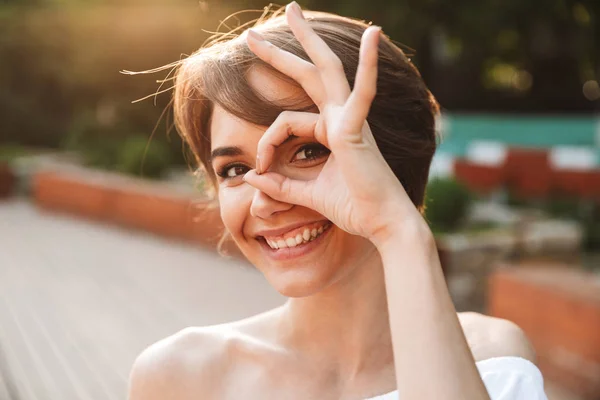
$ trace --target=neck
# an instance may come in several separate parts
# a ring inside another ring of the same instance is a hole
[[[324,290],[314,295],[302,298],[290,298],[283,307],[279,333],[284,341],[310,362],[337,372],[343,380],[352,380],[356,375],[380,370],[393,364],[393,357],[383,267],[379,253],[374,249],[361,260],[360,265],[350,268],[352,272]]]

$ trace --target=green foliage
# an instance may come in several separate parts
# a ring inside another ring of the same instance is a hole
[[[156,92],[158,86],[156,80],[164,78],[168,71],[152,75],[128,76],[121,74],[121,70],[142,71],[168,64],[197,49],[208,35],[201,30],[213,28],[221,13],[211,13],[210,18],[199,9],[196,1],[157,1],[131,3],[114,0],[29,0],[22,2],[17,0],[5,5],[0,1],[0,117],[0,142],[12,141],[31,146],[58,147],[74,123],[84,113],[100,111],[106,106],[113,109],[119,124],[126,122],[130,130],[150,135],[170,99],[168,95],[158,96],[156,103],[151,99],[132,105],[132,101]],[[168,88],[173,82],[168,81],[162,89]],[[159,127],[159,134],[165,130]]]
[[[507,189],[506,194],[506,204],[509,206],[516,208],[526,207],[531,205],[531,200],[528,199],[517,195],[512,191]]]
[[[459,227],[466,217],[473,200],[473,196],[464,185],[452,178],[433,178],[428,184],[426,194],[426,217],[431,227],[434,232],[446,232],[455,230]]]
[[[582,245],[585,250],[594,251],[600,251],[600,204],[591,200],[582,199],[573,197],[561,196],[556,196],[547,200],[543,208],[546,213],[552,217],[568,219],[576,221],[580,223],[583,230],[583,236]]]
[[[579,220],[581,221],[583,228],[583,248],[589,251],[600,251],[600,204],[598,200],[594,201],[587,200],[582,202],[582,205],[580,209]]]
[[[586,200],[578,200],[578,207],[574,207],[577,212],[569,214],[567,216],[580,222],[583,229],[583,234],[582,245],[585,251],[600,252],[600,204],[598,201]]]
[[[118,154],[117,170],[126,173],[151,178],[160,178],[171,165],[171,158],[168,146],[156,140],[152,141],[143,136],[133,136],[125,140],[121,145]]]
[[[114,170],[133,175],[152,178],[159,178],[174,161],[173,152],[169,145],[162,140],[154,140],[150,141],[149,136],[137,133],[133,134],[134,129],[125,123],[101,124],[92,112],[83,112],[75,119],[61,144],[62,149],[73,151],[82,155],[84,163],[89,166],[110,170]]]
[[[600,215],[597,220],[589,220],[585,221],[583,225],[584,229],[584,236],[583,245],[586,250],[593,251],[600,251]]]
[[[16,141],[24,145],[57,147],[79,114],[110,104],[116,110],[119,125],[126,121],[130,131],[150,134],[169,99],[168,95],[158,97],[156,107],[151,100],[134,104],[130,101],[156,92],[156,80],[164,78],[167,72],[133,77],[119,74],[121,70],[142,71],[168,64],[197,49],[226,16],[238,10],[256,10],[238,14],[221,25],[221,32],[260,16],[268,1],[257,0],[44,0],[0,0],[0,142]],[[495,0],[456,2],[437,0],[416,1],[396,0],[350,0],[343,2],[328,0],[301,0],[301,5],[308,9],[328,11],[372,22],[382,26],[387,36],[416,50],[407,50],[434,94],[448,110],[520,111],[591,110],[596,106],[582,95],[582,85],[586,80],[599,80],[600,54],[594,34],[600,14],[600,1],[566,2],[562,0]],[[110,164],[111,150],[94,149],[89,159],[102,164]],[[485,85],[486,76],[502,86]],[[167,81],[161,89],[167,89],[173,81]]]
[[[581,200],[573,197],[562,196],[558,197],[553,197],[545,201],[544,211],[551,216],[557,218],[574,219],[578,220],[582,219],[583,212],[582,211],[583,204]]]
[[[9,162],[16,158],[27,154],[27,150],[23,147],[15,144],[0,145],[0,162]]]
[[[84,163],[87,165],[104,169],[114,169],[117,163],[117,154],[120,142],[119,138],[126,134],[126,131],[119,132],[115,126],[102,126],[91,112],[81,112],[73,121],[66,136],[62,139],[61,146],[63,149],[79,153],[83,158]]]

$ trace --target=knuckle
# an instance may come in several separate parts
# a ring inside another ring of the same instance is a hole
[[[288,199],[292,193],[292,191],[290,181],[287,177],[281,181],[280,185],[279,190],[283,197],[283,198]]]
[[[327,68],[337,72],[344,72],[344,68],[343,64],[341,60],[337,55],[333,54],[332,55],[328,60],[327,63]]]
[[[280,113],[272,124],[268,129],[268,130],[274,134],[281,129],[282,129],[289,124],[289,121],[292,117],[292,112],[288,110],[285,110]]]
[[[319,77],[319,71],[317,67],[313,64],[309,63],[307,63],[298,69],[298,75],[301,80],[303,78],[301,77],[306,77],[308,81],[313,81],[317,78]]]
[[[265,58],[268,63],[272,63],[278,60],[278,54],[281,50],[276,46],[269,42],[266,42],[267,50],[265,53]]]
[[[289,135],[289,131],[293,123],[294,117],[295,112],[287,110],[281,112],[277,119],[279,122],[277,125],[277,130],[285,130]]]
[[[285,110],[281,112],[277,118],[278,119],[283,122],[288,120],[291,119],[294,113],[294,112],[289,110]]]
[[[310,77],[311,81],[318,82],[322,79],[321,78],[319,70],[316,66],[312,65],[310,65],[307,70],[307,75]]]

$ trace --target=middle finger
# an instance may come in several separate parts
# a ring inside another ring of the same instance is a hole
[[[320,75],[316,66],[291,53],[276,46],[266,40],[256,31],[249,28],[247,38],[247,43],[251,51],[258,57],[282,73],[290,77],[300,84],[306,93],[320,110],[324,107],[326,100],[326,95]]]

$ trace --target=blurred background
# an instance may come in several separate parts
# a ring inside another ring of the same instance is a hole
[[[146,71],[176,61],[198,48],[215,30],[226,31],[261,15],[268,4],[259,1],[133,0],[0,0],[0,400],[125,399],[128,374],[135,357],[148,345],[187,326],[215,324],[242,318],[279,305],[286,301],[227,243],[227,258],[217,254],[216,247],[221,231],[218,213],[207,206],[203,182],[192,174],[189,152],[175,133],[168,108],[170,81],[158,86],[168,73],[126,76],[121,70]],[[439,123],[441,141],[431,169],[426,216],[433,229],[450,291],[458,311],[476,311],[509,319],[519,324],[533,341],[551,400],[600,400],[600,24],[600,2],[593,0],[481,0],[477,1],[345,0],[300,1],[304,8],[333,12],[376,23],[409,54],[443,108]],[[239,10],[254,10],[228,17]],[[157,93],[142,102],[132,101]]]

